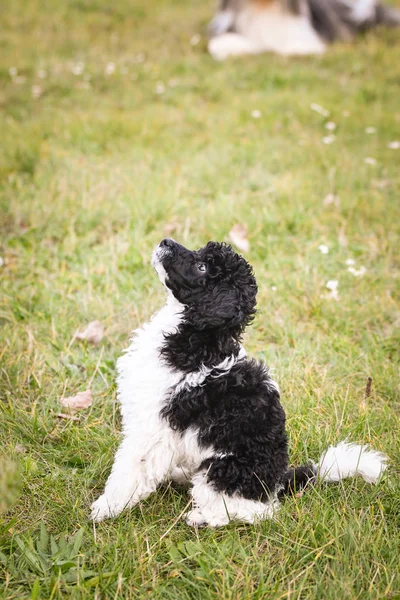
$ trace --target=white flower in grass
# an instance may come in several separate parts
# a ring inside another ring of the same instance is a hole
[[[5,263],[4,258],[0,256],[0,267],[3,267]]]
[[[328,117],[330,114],[329,110],[328,110],[316,103],[311,103],[310,107],[311,109],[312,110],[320,114],[325,117]]]
[[[377,160],[375,158],[371,157],[367,157],[365,158],[364,159],[364,163],[368,165],[375,166],[377,164]]]
[[[334,131],[336,128],[337,127],[335,123],[331,121],[330,121],[325,124],[325,128],[330,131]]]
[[[373,134],[377,131],[375,127],[371,126],[370,126],[365,129],[365,133],[369,134]]]
[[[35,98],[39,98],[42,94],[42,88],[38,85],[33,85],[31,90],[32,92],[32,97]]]
[[[256,119],[258,119],[260,118],[262,113],[261,112],[260,110],[256,109],[251,112],[251,116]]]
[[[351,266],[355,265],[355,260],[351,258],[350,258],[345,261],[346,263],[346,265]]]
[[[108,62],[105,68],[105,74],[107,75],[111,75],[115,73],[116,67],[115,63],[111,62]]]
[[[329,253],[329,247],[326,245],[322,244],[318,246],[319,251],[323,254],[325,254],[325,255]]]
[[[17,68],[15,67],[10,67],[9,70],[9,74],[11,78],[15,78],[17,76],[18,72]]]
[[[337,291],[339,282],[337,281],[339,280],[328,280],[325,287],[329,290],[332,291]]]
[[[325,286],[329,291],[329,293],[324,296],[329,299],[339,300],[338,288],[338,284],[339,284],[338,280],[328,280]]]
[[[400,149],[400,141],[396,141],[398,140],[394,141],[393,141],[388,144],[388,148],[391,149],[395,150]]]
[[[191,37],[190,41],[190,45],[192,46],[196,46],[201,40],[201,36],[199,34],[195,34]]]
[[[367,270],[364,266],[362,266],[358,269],[352,266],[349,266],[348,268],[348,272],[352,273],[355,277],[359,277],[365,275],[365,274]]]
[[[165,86],[163,82],[162,81],[158,81],[155,87],[155,93],[159,95],[163,94],[165,91]]]
[[[277,290],[277,286],[271,286],[271,290],[274,291],[276,291]]]
[[[332,144],[335,140],[336,139],[335,135],[331,134],[332,135],[325,136],[322,138],[322,142],[327,145]]]
[[[78,62],[73,64],[71,68],[71,72],[75,75],[78,76],[82,74],[84,70],[84,63],[81,61]]]
[[[44,69],[39,69],[37,72],[37,76],[41,79],[45,79],[47,76],[47,71]]]

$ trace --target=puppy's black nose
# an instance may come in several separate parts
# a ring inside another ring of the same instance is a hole
[[[167,247],[172,248],[174,244],[174,242],[172,239],[166,238],[162,240],[159,245],[161,247]]]

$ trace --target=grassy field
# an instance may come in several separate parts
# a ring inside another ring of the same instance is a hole
[[[204,27],[213,10],[212,0],[69,0],[5,0],[1,15],[0,67],[2,118],[0,164],[1,231],[0,464],[0,598],[19,598],[284,599],[306,598],[337,599],[400,597],[399,371],[400,151],[393,142],[400,140],[400,31],[377,32],[358,40],[353,46],[337,45],[323,57],[287,60],[269,55],[217,64],[205,53]],[[148,262],[152,247],[166,234],[193,248],[211,239],[226,240],[232,225],[246,224],[252,249],[247,256],[255,268],[260,290],[258,315],[245,340],[248,351],[272,365],[286,408],[293,464],[316,458],[327,445],[345,438],[371,444],[391,457],[391,468],[375,488],[355,479],[336,486],[320,486],[301,497],[286,501],[276,519],[252,527],[234,523],[220,530],[191,530],[179,517],[189,500],[186,492],[168,485],[123,517],[94,527],[88,520],[89,506],[105,482],[119,438],[119,418],[115,400],[115,363],[131,331],[163,304],[163,292]],[[61,398],[92,388],[94,405],[78,414],[78,421],[58,418]],[[73,340],[75,332],[95,318],[103,322],[106,336],[98,347]],[[333,298],[326,284],[338,280],[338,299]],[[371,396],[365,397],[367,377],[373,377]]]

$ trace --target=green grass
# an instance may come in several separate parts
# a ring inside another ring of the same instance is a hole
[[[70,1],[7,0],[3,6],[0,48],[0,99],[3,110],[0,174],[2,284],[0,369],[1,373],[0,435],[2,442],[0,508],[5,509],[0,520],[0,594],[2,598],[108,598],[197,599],[394,598],[400,595],[399,375],[400,151],[387,148],[389,142],[400,139],[398,31],[376,32],[350,46],[336,45],[324,57],[287,60],[269,55],[217,64],[206,55],[204,38],[196,47],[189,44],[193,34],[203,31],[214,4],[200,0]],[[198,247],[210,239],[226,240],[234,223],[246,223],[252,248],[248,255],[259,280],[259,313],[245,340],[249,353],[267,359],[280,383],[287,416],[293,463],[317,458],[326,445],[345,438],[372,445],[391,456],[391,468],[375,488],[356,480],[333,486],[321,486],[285,503],[276,519],[253,526],[233,524],[223,529],[193,531],[178,518],[189,500],[186,492],[166,485],[129,514],[94,527],[88,522],[89,506],[105,482],[119,438],[119,419],[115,399],[115,360],[127,343],[129,333],[163,303],[163,292],[148,262],[151,249],[168,232],[189,247]],[[57,419],[60,398],[92,386],[94,403],[76,422]],[[76,330],[95,318],[103,321],[107,333],[99,348],[71,341]],[[355,277],[346,270],[348,257],[367,268],[364,277]],[[339,280],[339,301],[326,298],[326,281]],[[337,124],[335,143],[323,144],[328,119]],[[314,102],[331,111],[327,119],[309,108]],[[371,397],[363,398],[368,375],[374,379]],[[329,193],[340,198],[337,203],[323,203]],[[320,254],[319,244],[329,245],[329,255]],[[262,114],[258,120],[250,115],[257,108]]]

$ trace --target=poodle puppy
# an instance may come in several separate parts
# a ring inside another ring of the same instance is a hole
[[[223,60],[230,56],[261,53],[269,51],[288,56],[295,55],[322,54],[325,50],[327,45],[337,40],[350,41],[358,33],[379,25],[400,26],[400,13],[393,8],[383,5],[377,0],[220,0],[217,12],[209,26],[210,39],[208,48],[211,55],[217,60]]]
[[[343,442],[328,449],[317,463],[292,469],[288,467],[288,443],[285,428],[285,413],[280,401],[279,388],[264,364],[248,357],[241,343],[242,334],[255,315],[257,285],[251,266],[227,244],[210,242],[198,251],[190,251],[171,239],[164,239],[153,253],[152,263],[167,292],[167,304],[145,325],[136,331],[129,347],[118,361],[118,397],[122,411],[123,438],[103,494],[92,504],[92,519],[97,521],[116,516],[145,498],[164,481],[170,479],[191,485],[192,509],[186,516],[187,523],[193,526],[222,526],[235,519],[250,523],[272,517],[279,504],[279,498],[319,478],[333,482],[359,473],[366,481],[376,482],[386,465],[386,457],[365,447]]]

